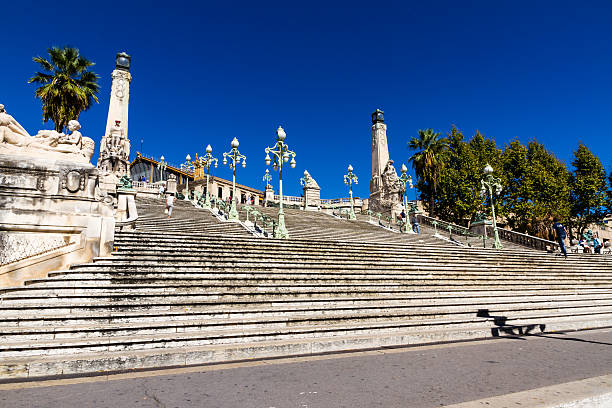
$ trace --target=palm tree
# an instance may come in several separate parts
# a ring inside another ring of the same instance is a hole
[[[437,191],[437,186],[439,174],[439,170],[442,165],[440,157],[442,153],[446,148],[447,144],[446,138],[440,138],[441,133],[435,133],[432,128],[424,130],[418,130],[418,137],[412,137],[407,146],[413,150],[418,150],[409,159],[414,169],[417,176],[429,186],[429,196],[430,200],[429,207],[430,215],[433,216],[434,208],[434,196]]]
[[[39,64],[44,72],[37,72],[33,77],[29,79],[28,83],[42,84],[35,92],[35,97],[42,99],[43,121],[47,122],[50,118],[54,123],[56,132],[61,132],[70,120],[77,120],[81,112],[88,109],[92,105],[93,101],[98,102],[96,95],[99,90],[98,80],[99,76],[93,72],[87,71],[94,63],[79,55],[79,50],[75,48],[65,47],[61,49],[57,47],[47,49],[51,60],[36,56],[33,60]]]

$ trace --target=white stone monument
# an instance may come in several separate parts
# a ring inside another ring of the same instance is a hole
[[[402,206],[401,193],[402,195],[402,187],[393,164],[393,160],[389,160],[389,153],[387,141],[387,126],[384,122],[384,112],[378,109],[372,114],[372,178],[370,182],[370,193],[368,204],[370,210],[394,217],[401,212]]]
[[[303,188],[304,204],[304,210],[316,211],[320,209],[320,188],[318,184],[315,179],[311,176],[307,170],[304,171],[304,176],[301,180],[301,184]]]
[[[116,68],[112,73],[112,82],[109,108],[105,133],[100,144],[100,155],[97,166],[105,179],[103,184],[110,186],[115,184],[123,175],[129,175],[129,156],[131,147],[128,135],[128,117],[129,95],[130,83],[132,78],[129,71],[131,62],[131,57],[123,52],[116,55]]]
[[[106,256],[111,253],[115,225],[112,207],[97,188],[99,171],[89,162],[95,147],[92,139],[81,136],[79,123],[74,119],[68,123],[68,135],[51,130],[43,130],[33,137],[0,105],[0,204],[0,287],[20,285],[25,279],[42,278],[50,271],[67,268],[70,264],[89,261],[95,256]]]

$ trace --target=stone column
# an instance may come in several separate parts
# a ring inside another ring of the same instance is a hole
[[[370,196],[379,194],[382,184],[381,176],[389,160],[389,155],[386,132],[387,130],[387,126],[384,122],[384,112],[378,109],[372,114],[372,125],[371,129],[372,137],[372,178],[370,184]]]
[[[129,88],[132,77],[129,71],[131,60],[130,56],[124,53],[118,53],[116,60],[116,68],[112,73],[112,82],[110,100],[105,133],[100,144],[100,156],[97,166],[100,170],[102,178],[113,173],[118,179],[125,175],[129,175],[129,158],[131,146],[128,136],[128,120]]]

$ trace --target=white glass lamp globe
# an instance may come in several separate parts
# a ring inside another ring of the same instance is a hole
[[[236,137],[235,136],[231,143],[231,147],[233,148],[237,148],[239,147],[239,143]]]
[[[290,163],[291,168],[295,168],[296,164],[295,158],[292,158],[291,162]]]
[[[493,168],[488,164],[487,164],[484,169],[484,171],[483,169],[485,175],[489,175],[493,173]]]
[[[406,173],[407,172],[407,168],[405,164],[402,164],[401,171],[402,173]]]
[[[191,161],[191,157],[188,153],[187,155],[186,157],[186,161],[189,161],[187,162]]]
[[[277,130],[277,140],[280,141],[284,141],[285,137],[286,139],[286,134],[284,130],[280,125]]]
[[[265,161],[266,165],[270,165],[271,161],[271,159],[268,153],[265,158]]]
[[[206,149],[206,153],[209,153],[209,155],[212,151],[212,147],[209,145],[211,144],[207,145]]]
[[[354,171],[353,170],[352,164],[351,166],[349,163],[348,170],[350,172]]]
[[[161,161],[164,161],[164,157],[163,154],[161,157]]]

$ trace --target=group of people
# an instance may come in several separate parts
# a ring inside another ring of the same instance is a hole
[[[420,230],[419,225],[418,218],[415,214],[410,220],[413,232],[420,234]],[[401,211],[400,216],[403,222],[406,222],[407,217],[405,212],[402,208],[402,213]]]
[[[602,249],[604,244],[596,234],[591,240],[587,240],[584,236],[578,241],[577,250],[586,253],[590,253],[601,254]],[[553,229],[555,232],[557,241],[560,247],[561,252],[567,259],[567,250],[565,244],[565,240],[567,237],[567,231],[565,227],[561,224],[557,218],[553,218]]]

